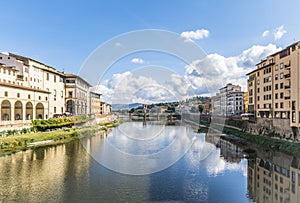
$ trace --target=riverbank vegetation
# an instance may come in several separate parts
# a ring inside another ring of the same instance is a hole
[[[271,150],[275,150],[279,151],[295,156],[300,157],[300,143],[296,142],[292,142],[264,136],[252,134],[245,132],[234,127],[220,125],[215,123],[209,124],[201,122],[201,124],[207,127],[221,131],[223,132],[221,133],[232,135],[241,138],[250,142],[258,144],[262,146]]]
[[[82,127],[70,125],[69,126],[70,120],[66,119],[63,123],[59,123],[60,121],[55,119],[50,121],[38,122],[34,123],[42,127],[39,128],[34,128],[34,126],[27,131],[16,131],[16,133],[9,136],[4,136],[0,137],[0,155],[6,155],[11,154],[16,152],[39,147],[44,146],[55,145],[65,143],[73,140],[82,138],[92,136],[99,132],[106,133],[108,129],[118,126],[122,121],[116,122],[110,122],[102,123],[97,125],[81,126]],[[64,127],[64,129],[54,130],[59,127]],[[50,131],[45,132],[45,129],[51,129],[54,131]],[[34,143],[38,143],[39,141],[41,144],[34,145]],[[44,130],[42,132],[37,130],[38,129]],[[82,122],[83,122],[83,119],[78,119]],[[51,127],[56,125],[56,128]],[[74,122],[74,120],[70,122]],[[35,129],[35,131],[31,129]],[[44,127],[47,126],[48,128]],[[47,141],[49,142],[42,142]]]

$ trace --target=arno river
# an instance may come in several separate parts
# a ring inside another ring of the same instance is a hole
[[[187,125],[175,126],[164,126],[148,123],[146,125],[141,122],[131,122],[123,124],[105,136],[94,136],[90,138],[61,145],[36,149],[18,153],[10,156],[0,157],[0,202],[227,202],[300,202],[300,159],[279,152],[275,152],[241,142],[232,143],[226,137],[201,133],[195,133],[198,130]],[[243,150],[250,148],[257,152],[248,158],[243,155]],[[140,155],[142,160],[132,159],[132,155]]]

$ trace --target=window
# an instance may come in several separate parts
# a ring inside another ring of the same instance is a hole
[[[280,103],[280,108],[283,108],[283,102]]]
[[[46,73],[46,80],[49,81],[49,73]]]
[[[46,96],[45,98],[46,102],[48,99]]]
[[[260,92],[260,88],[258,88],[257,90],[258,94]]]
[[[61,112],[63,115],[63,107],[61,107]]]
[[[275,80],[278,80],[278,74],[275,75]]]
[[[41,96],[39,96],[39,100],[41,100]]]
[[[61,91],[61,98],[63,98],[63,91]]]
[[[282,99],[284,94],[281,92],[280,95],[281,100]]]
[[[257,106],[258,110],[260,107],[259,103]]]
[[[67,97],[72,98],[73,93],[72,95],[72,93],[74,92],[70,91],[68,93],[69,96]]]
[[[56,82],[56,75],[54,75],[54,82]]]
[[[32,98],[31,97],[30,93],[28,96],[28,99]]]
[[[260,73],[258,71],[257,74],[258,78],[260,75]]]
[[[278,93],[275,93],[275,99],[278,99]]]
[[[5,98],[6,97],[8,96],[8,92],[6,90],[4,93]]]
[[[276,65],[275,68],[276,72],[278,69],[278,65]]]
[[[66,83],[75,83],[75,80],[68,79],[67,78]]]
[[[260,101],[260,96],[259,97],[258,95],[257,100]]]
[[[57,93],[56,90],[54,90],[54,96],[55,98]]]
[[[283,83],[280,83],[280,89],[283,89]]]
[[[292,183],[295,183],[296,179],[296,174],[293,170],[292,172]]]
[[[282,79],[284,75],[283,73],[280,73],[280,78]]]
[[[278,108],[278,103],[275,103],[275,108]]]
[[[17,97],[19,98],[20,97],[20,93],[17,93]]]
[[[278,88],[278,84],[275,84],[275,90],[279,89]]]
[[[280,63],[280,69],[284,68],[284,63]]]
[[[54,107],[54,113],[56,113],[56,107]]]

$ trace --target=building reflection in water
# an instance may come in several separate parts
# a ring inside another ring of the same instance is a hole
[[[212,143],[217,147],[220,148],[220,156],[224,158],[227,162],[235,163],[239,163],[244,157],[243,154],[243,150],[238,146],[225,139],[225,137],[219,136],[214,135],[214,134],[211,135],[207,133],[205,138],[207,142]]]
[[[249,198],[258,203],[275,203],[279,202],[289,203],[300,202],[300,159],[280,152],[273,152],[260,149],[256,149],[257,152],[255,156],[248,159],[248,192]],[[244,158],[243,153],[243,149],[235,144],[234,144],[222,137],[218,136],[212,136],[206,135],[206,141],[215,144],[220,150],[220,156],[224,158],[227,162],[238,163]]]
[[[267,153],[258,153],[258,155],[252,159],[248,159],[248,189],[250,198],[257,202],[268,202],[272,203],[281,202],[300,202],[300,159],[279,152]]]

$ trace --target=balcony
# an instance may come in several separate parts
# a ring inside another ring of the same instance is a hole
[[[285,96],[284,99],[286,100],[290,99],[290,96]]]
[[[290,89],[291,85],[290,87],[290,84],[286,85],[283,87],[286,89]]]
[[[290,78],[290,73],[286,74],[285,73],[284,78]]]

